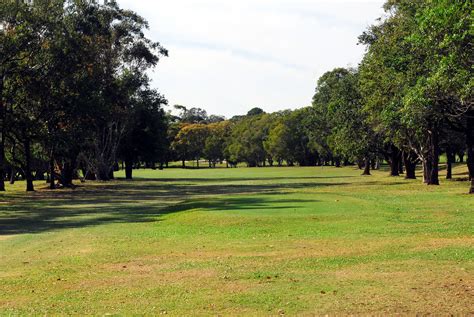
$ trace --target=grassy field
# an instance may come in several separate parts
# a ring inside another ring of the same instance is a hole
[[[439,187],[427,187],[416,181],[388,177],[386,171],[375,172],[373,176],[364,177],[354,168],[313,167],[309,168],[286,168],[138,171],[133,182],[118,180],[107,184],[89,183],[74,190],[39,191],[26,195],[20,182],[0,196],[0,314],[130,314],[207,315],[262,315],[396,313],[474,314],[474,198],[466,194],[469,185],[465,182],[446,181]],[[456,177],[466,177],[464,167],[455,167]]]

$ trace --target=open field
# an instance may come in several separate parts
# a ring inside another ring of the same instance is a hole
[[[311,167],[307,168],[283,168],[194,170],[136,171],[134,182],[89,183],[74,190],[23,192],[24,183],[18,183],[5,194],[0,194],[0,314],[97,314],[242,315],[385,313],[451,313],[474,314],[474,198],[466,194],[468,183],[444,180],[441,187],[425,187],[421,182],[387,177],[385,171],[376,171],[373,176],[364,177],[354,168]],[[456,177],[466,177],[465,168],[457,166],[454,171]]]

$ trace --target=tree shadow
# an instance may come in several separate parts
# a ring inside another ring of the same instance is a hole
[[[138,177],[140,176],[135,177],[134,176],[135,180],[157,181],[170,183],[179,182],[212,182],[235,182],[258,181],[262,181],[271,182],[283,180],[309,180],[332,179],[344,179],[356,177],[352,175],[343,176],[313,176],[291,177],[252,177],[220,178],[182,178],[178,177],[174,178],[160,178]],[[124,180],[124,178],[118,178],[118,180]]]
[[[111,223],[130,223],[153,222],[161,221],[162,215],[196,209],[201,209],[215,211],[273,209],[277,210],[295,209],[299,203],[310,202],[306,200],[282,199],[282,195],[289,190],[309,187],[342,186],[348,183],[328,183],[306,182],[262,184],[214,184],[197,179],[191,179],[194,183],[174,183],[147,179],[133,182],[117,181],[111,183],[81,187],[74,190],[46,191],[39,191],[27,197],[18,195],[6,204],[1,205],[0,216],[0,235],[11,235],[29,233],[39,233],[67,229],[88,227]]]

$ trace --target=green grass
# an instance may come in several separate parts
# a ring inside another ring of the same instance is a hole
[[[466,194],[469,185],[465,182],[446,181],[439,187],[423,186],[421,182],[388,177],[386,171],[376,171],[373,176],[364,177],[354,168],[313,167],[309,168],[284,168],[193,170],[135,171],[135,181],[118,180],[107,184],[89,183],[74,190],[23,192],[23,183],[19,182],[0,195],[0,314],[100,314],[237,315],[401,313],[473,314],[474,307],[474,198]],[[465,166],[456,166],[455,177],[465,177]]]

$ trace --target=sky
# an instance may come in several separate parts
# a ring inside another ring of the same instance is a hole
[[[310,105],[317,81],[320,76],[336,67],[356,67],[362,58],[365,48],[357,43],[357,37],[382,14],[383,0],[176,0],[118,0],[121,7],[134,10],[148,20],[150,28],[147,34],[152,40],[160,42],[169,52],[169,57],[162,58],[157,67],[150,75],[154,87],[168,99],[170,107],[176,104],[203,108],[210,114],[223,115],[227,117],[244,114],[253,107],[260,107],[267,112],[299,108]]]

